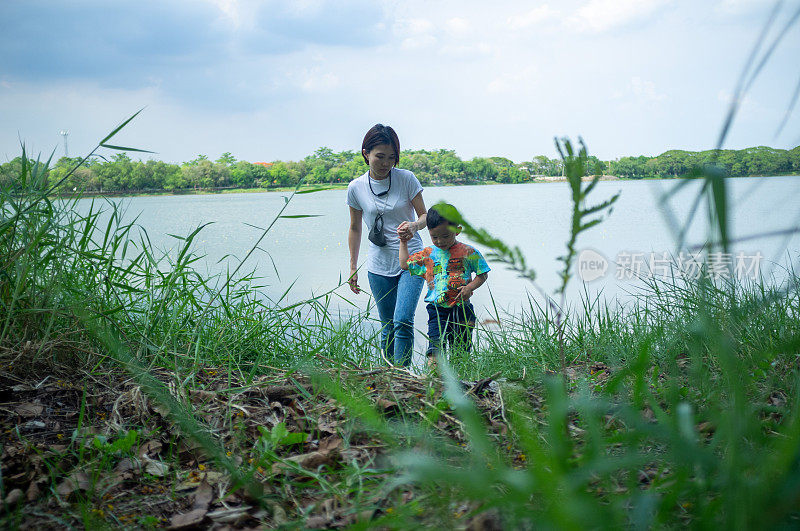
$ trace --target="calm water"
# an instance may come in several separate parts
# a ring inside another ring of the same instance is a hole
[[[315,214],[316,218],[279,219],[243,268],[264,277],[264,295],[277,298],[294,282],[287,300],[296,301],[333,289],[348,272],[346,233],[349,221],[344,189],[295,196],[284,215]],[[550,293],[558,286],[559,257],[564,253],[571,213],[568,185],[564,183],[483,186],[435,187],[424,190],[426,206],[443,199],[457,206],[473,224],[522,249],[530,265],[537,271],[539,287]],[[212,223],[198,234],[195,249],[206,256],[204,263],[210,272],[233,268],[261,236],[261,227],[268,226],[284,203],[288,193],[253,193],[198,196],[141,197],[116,200],[126,212],[126,220],[138,216],[138,224],[146,229],[153,244],[162,249],[174,247],[177,241],[168,234],[187,235],[201,224]],[[660,194],[676,185],[677,180],[664,181],[599,182],[590,203],[595,204],[621,191],[621,196],[608,220],[579,237],[577,249],[592,249],[610,261],[606,276],[585,284],[592,293],[602,291],[604,297],[624,300],[635,286],[633,279],[618,278],[614,260],[643,262],[645,273],[651,252],[678,254],[668,212],[681,221],[685,220],[699,183],[689,183],[667,206],[660,201]],[[800,177],[772,177],[730,180],[730,198],[733,205],[732,232],[734,239],[800,225]],[[530,285],[499,264],[489,262],[493,268],[488,281],[472,298],[480,318],[487,318],[492,296],[497,307],[513,311],[526,301]],[[733,250],[745,259],[760,253],[764,258],[759,267],[764,274],[778,273],[791,261],[797,262],[800,251],[800,236],[757,238],[737,244]],[[702,242],[707,235],[705,210],[701,210],[687,236],[690,244]],[[354,296],[344,285],[335,292],[363,309],[369,296]],[[576,275],[568,297],[574,301],[585,285]],[[417,328],[425,328],[426,313],[421,303],[417,312]],[[360,274],[361,286],[367,288],[366,273]],[[431,244],[426,231],[422,231],[425,244]],[[366,230],[362,249],[366,250]],[[342,308],[352,307],[340,301]]]

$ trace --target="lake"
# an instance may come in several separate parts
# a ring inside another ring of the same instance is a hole
[[[622,192],[609,218],[580,236],[576,248],[584,252],[567,296],[574,303],[584,290],[624,302],[636,288],[635,272],[642,276],[660,272],[667,261],[675,263],[690,255],[675,247],[675,228],[669,219],[685,220],[701,183],[689,182],[665,205],[660,195],[676,185],[678,180],[652,180],[644,181],[600,181],[589,200],[590,206]],[[263,295],[275,299],[294,283],[286,300],[293,302],[334,289],[349,271],[346,236],[349,220],[345,189],[294,196],[284,215],[312,214],[320,217],[278,220],[242,269],[264,277]],[[538,287],[550,294],[557,288],[561,263],[556,259],[564,254],[571,221],[570,191],[566,182],[551,183],[436,187],[427,188],[423,194],[427,207],[442,199],[455,205],[474,226],[482,227],[506,243],[521,247],[529,266],[536,270]],[[239,263],[232,257],[243,257],[260,237],[263,229],[271,223],[290,194],[272,192],[233,194],[144,197],[113,199],[124,210],[127,221],[136,217],[158,249],[174,248],[178,241],[168,234],[187,235],[202,224],[211,223],[197,235],[195,249],[206,257],[201,263],[210,272],[220,272]],[[758,238],[759,234],[800,226],[800,176],[729,179],[729,196],[733,210],[730,228],[733,239],[754,237],[733,246],[731,256],[718,258],[729,263],[733,271],[750,276],[756,268],[764,275],[781,277],[791,261],[798,262],[800,235]],[[492,299],[497,307],[513,312],[527,303],[528,293],[543,301],[529,283],[492,261],[488,282],[472,297],[480,319],[491,318]],[[688,233],[687,244],[703,243],[708,233],[706,209],[702,207]],[[344,285],[335,293],[365,309],[369,295],[353,295]],[[427,317],[423,304],[418,305],[416,328],[424,330]],[[368,288],[365,272],[359,275],[362,288]],[[423,231],[423,243],[430,244],[427,231]],[[365,230],[362,251],[368,249]],[[353,307],[339,300],[343,310]],[[602,276],[602,261],[608,266]],[[81,200],[84,209],[90,200]]]

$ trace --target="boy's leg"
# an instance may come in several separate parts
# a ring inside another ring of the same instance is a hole
[[[389,362],[393,362],[394,358],[394,332],[393,319],[395,310],[397,295],[397,285],[399,277],[389,277],[368,272],[368,279],[371,291],[377,307],[381,324],[381,349],[384,355]]]
[[[428,314],[428,328],[429,346],[427,352],[428,360],[435,360],[441,349],[442,331],[446,321],[446,315],[442,315],[443,309],[429,302],[426,306]]]
[[[456,306],[447,309],[447,313],[442,334],[443,334],[444,339],[441,343],[446,344],[448,352],[452,352],[453,348],[455,344],[457,328],[457,316],[454,310],[458,307]]]
[[[453,333],[455,345],[467,353],[471,352],[472,344],[472,336],[476,320],[473,304],[466,302],[454,308],[453,323],[454,332]]]
[[[394,364],[406,367],[411,365],[414,341],[414,316],[424,284],[424,277],[412,275],[407,271],[403,271],[398,278],[396,302],[393,316],[394,338]]]

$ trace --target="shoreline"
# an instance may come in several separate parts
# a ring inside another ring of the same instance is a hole
[[[55,194],[50,197],[61,199],[65,199],[97,197],[149,197],[203,195],[217,195],[237,193],[285,193],[294,191],[296,187],[279,187],[275,188],[239,188],[235,189],[229,188],[215,190],[209,189],[170,191],[140,191],[128,193],[124,192],[91,192]],[[460,182],[450,183],[433,182],[422,186],[427,187],[476,186],[490,186],[512,184],[543,184],[567,182],[566,178],[558,177],[537,178],[523,183],[502,183],[494,181],[467,183]],[[599,180],[605,182],[665,181],[674,181],[688,179],[685,177],[662,177],[628,178],[609,175],[602,175]],[[328,184],[303,185],[297,190],[304,192],[317,189],[326,190],[346,189],[349,183],[334,183]],[[725,179],[769,178],[780,177],[800,177],[800,174],[785,174],[781,175],[765,175],[731,176]],[[585,182],[591,181],[595,176],[588,176],[581,179]]]

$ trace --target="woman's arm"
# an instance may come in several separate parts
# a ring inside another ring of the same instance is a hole
[[[421,191],[410,201],[418,217],[415,222],[403,221],[398,227],[398,233],[408,231],[408,238],[412,237],[414,232],[417,232],[426,226],[426,215],[427,213]]]
[[[426,227],[427,210],[422,196],[422,192],[419,192],[412,200],[412,204],[418,217],[417,221],[414,223],[416,224],[415,231],[419,231]]]
[[[350,223],[348,231],[348,244],[350,256],[350,275],[347,280],[351,290],[356,294],[360,293],[361,289],[358,285],[358,277],[357,273],[358,267],[358,261],[362,232],[362,211],[349,206],[350,216]]]

